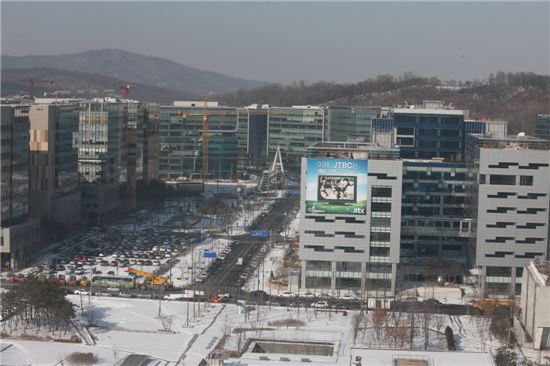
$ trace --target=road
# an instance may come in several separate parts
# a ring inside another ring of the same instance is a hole
[[[251,229],[255,231],[266,231],[274,237],[254,237],[249,234],[233,237],[235,243],[232,250],[226,257],[224,261],[210,275],[205,283],[198,285],[197,288],[209,293],[216,291],[225,292],[229,292],[237,295],[244,282],[245,278],[241,279],[241,275],[256,255],[260,253],[262,246],[268,246],[271,241],[275,241],[279,239],[279,232],[283,230],[285,225],[289,224],[288,212],[292,211],[297,206],[298,202],[297,197],[284,197],[276,201],[272,206],[269,212],[261,217],[252,225]],[[242,265],[237,264],[240,257],[242,260]]]

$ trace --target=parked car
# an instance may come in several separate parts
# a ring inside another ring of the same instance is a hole
[[[318,301],[311,304],[312,309],[313,308],[328,308],[328,303],[325,301]]]

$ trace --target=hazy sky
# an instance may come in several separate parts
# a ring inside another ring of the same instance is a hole
[[[550,2],[389,2],[332,3],[322,2],[222,3],[146,2],[42,2],[6,3],[1,3],[1,54],[19,55],[71,53],[94,49],[118,48],[139,53],[167,58],[189,66],[249,79],[285,82],[294,80],[352,82],[385,73],[396,75],[409,71],[426,76],[437,76],[443,79],[468,79],[483,78],[496,71],[529,71],[550,74]]]

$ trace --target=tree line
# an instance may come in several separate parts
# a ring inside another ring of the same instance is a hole
[[[25,330],[30,328],[38,330],[45,329],[52,333],[59,332],[59,334],[67,332],[70,328],[71,320],[75,315],[75,311],[71,302],[66,299],[63,290],[53,283],[30,275],[25,281],[7,292],[4,293],[1,299],[1,310],[3,331],[12,332],[21,328]]]
[[[343,84],[332,82],[322,81],[309,84],[304,81],[296,81],[288,85],[280,84],[273,84],[250,90],[240,90],[233,93],[220,96],[224,103],[231,105],[268,104],[283,106],[327,103],[343,98],[352,98],[359,95],[387,92],[407,88],[423,86],[452,86],[464,89],[469,89],[473,92],[489,92],[528,89],[546,92],[550,89],[550,76],[537,74],[530,72],[507,72],[500,71],[496,73],[491,73],[488,78],[483,80],[463,81],[450,80],[442,81],[436,77],[422,77],[409,72],[397,77],[387,74],[380,75],[357,83]]]

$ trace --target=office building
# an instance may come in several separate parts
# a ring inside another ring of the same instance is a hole
[[[160,143],[160,134],[159,130],[160,116],[160,105],[152,103],[144,103],[144,128],[143,132],[144,136],[143,151],[143,171],[142,180],[146,183],[159,180]]]
[[[268,116],[266,149],[267,159],[266,164],[269,164],[274,158],[278,147],[280,147],[283,164],[286,170],[296,173],[300,173],[301,158],[306,155],[307,147],[315,144],[324,140],[325,116],[323,108],[312,106],[295,106],[291,107],[269,107]]]
[[[74,143],[78,150],[78,166],[82,195],[82,208],[84,220],[91,224],[101,224],[120,207],[121,186],[127,182],[127,137],[125,133],[128,119],[128,104],[105,98],[88,102],[80,103],[79,130],[74,136]]]
[[[238,167],[244,169],[248,168],[257,169],[264,167],[266,163],[267,120],[267,107],[263,107],[258,105],[252,105],[247,107],[239,109],[239,127],[237,132],[238,146]]]
[[[545,139],[550,140],[550,114],[539,114],[536,116],[535,125],[535,135],[540,138],[544,138]]]
[[[362,292],[364,288],[367,294],[375,293],[382,296],[393,294],[396,289],[396,274],[399,261],[399,248],[401,219],[402,162],[394,158],[398,151],[381,151],[377,148],[364,144],[329,143],[325,142],[308,149],[308,155],[302,159],[301,178],[301,200],[300,213],[301,217],[299,255],[302,264],[301,285],[302,290],[320,290],[338,295],[342,291]]]
[[[325,134],[325,141],[360,142],[366,143],[371,141],[372,119],[380,116],[382,108],[378,107],[364,107],[356,106],[352,107],[340,106],[332,106],[326,108],[327,124],[327,130]]]
[[[519,317],[524,330],[530,338],[535,350],[550,349],[550,263],[545,260],[538,260],[533,260],[523,269],[520,308],[521,309]]]
[[[203,140],[202,127],[204,115],[208,116],[208,169],[207,178],[212,179],[218,179],[235,178],[238,165],[237,159],[238,151],[238,143],[237,134],[241,120],[240,116],[241,110],[234,108],[220,106],[217,102],[208,101],[208,107],[204,109],[204,102],[180,101],[171,106],[160,106],[160,152],[159,175],[161,180],[174,180],[181,177],[192,178],[202,177],[203,167]]]
[[[462,161],[464,150],[464,111],[460,110],[436,108],[394,108],[393,113],[394,125],[396,130],[395,135],[396,143],[400,149],[402,158],[411,159],[421,159],[442,158],[449,161]]]
[[[474,213],[477,224],[475,235],[475,264],[479,271],[480,288],[484,295],[495,295],[508,296],[520,294],[523,267],[535,258],[547,258],[548,252],[550,177],[550,141],[521,134],[504,138],[498,138],[477,134],[469,134],[467,138],[467,160],[473,163],[472,170],[477,186],[473,193]]]
[[[29,218],[29,124],[29,106],[15,106],[1,105],[1,174],[0,178],[1,230],[0,244],[1,268],[9,267],[15,269],[28,261],[40,251],[41,223],[38,218]]]
[[[470,265],[469,248],[470,238],[474,229],[474,225],[472,217],[472,206],[471,193],[474,180],[469,164],[447,162],[435,160],[404,160],[403,165],[403,181],[401,243],[401,256],[410,258],[409,263],[416,259],[419,264],[425,259],[443,258],[455,261],[466,266]]]
[[[45,219],[47,230],[54,230],[59,226],[73,226],[80,223],[81,215],[81,197],[78,178],[78,158],[77,151],[73,144],[73,134],[78,131],[79,121],[79,106],[75,104],[42,104],[31,106],[29,111],[30,129],[30,138],[29,142],[30,154],[30,215]]]

